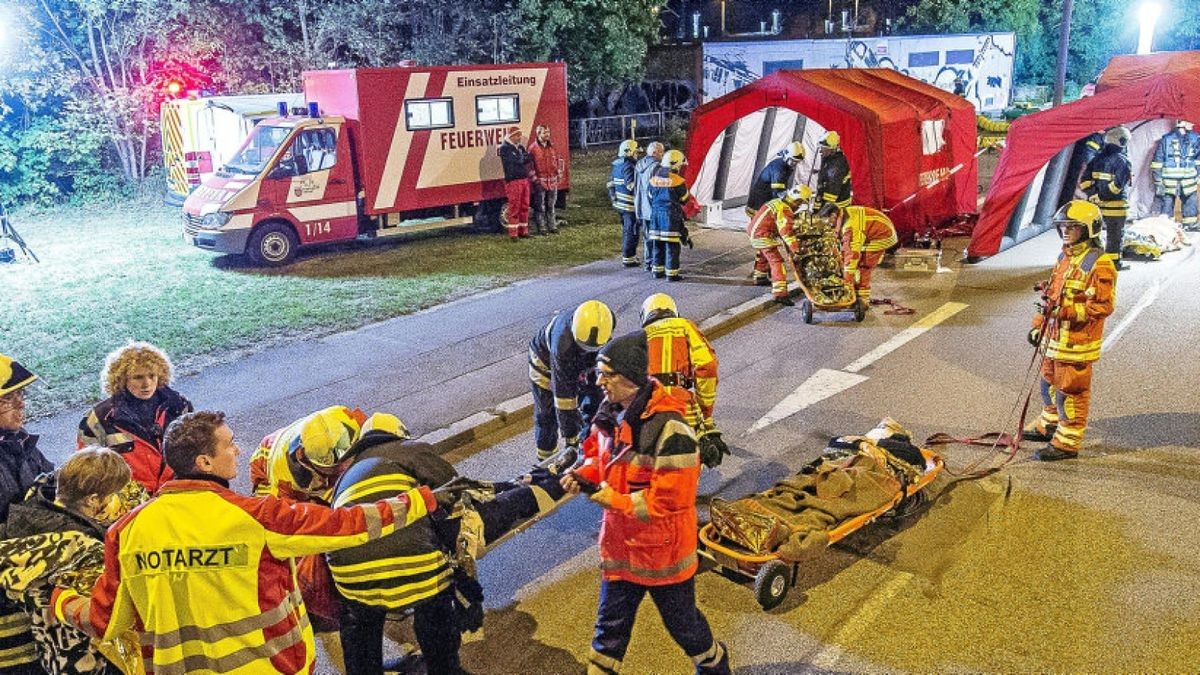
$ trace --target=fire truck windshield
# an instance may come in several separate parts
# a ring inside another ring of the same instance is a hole
[[[280,146],[293,131],[293,127],[281,127],[260,125],[255,128],[234,157],[223,167],[224,171],[231,173],[256,175],[262,171]]]

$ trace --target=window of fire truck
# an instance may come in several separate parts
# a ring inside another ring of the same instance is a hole
[[[406,126],[409,131],[428,129],[447,128],[454,126],[453,103],[452,98],[439,98],[435,99],[414,99],[405,101]]]
[[[502,95],[484,95],[476,96],[477,124],[481,126],[485,125],[520,122],[519,96],[515,94],[504,94]]]
[[[238,151],[222,169],[230,173],[256,175],[263,170],[280,145],[286,140],[292,129],[288,127],[265,126],[260,124],[256,126]]]

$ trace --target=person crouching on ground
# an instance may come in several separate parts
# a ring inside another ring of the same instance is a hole
[[[600,543],[602,577],[597,622],[588,664],[588,674],[618,673],[628,647],[639,603],[649,592],[670,635],[691,659],[698,675],[729,674],[730,670],[725,645],[714,640],[709,624],[695,604],[694,575],[697,569],[697,514],[695,503],[700,465],[695,435],[685,420],[686,404],[668,395],[661,384],[648,377],[648,346],[645,332],[640,330],[613,340],[599,352],[598,363],[599,381],[606,395],[583,448],[585,463],[561,479],[568,494],[577,494],[585,484],[596,489],[589,498],[604,507]]]
[[[193,410],[192,403],[170,387],[173,368],[170,360],[163,351],[151,344],[143,342],[131,342],[108,354],[101,376],[101,387],[108,398],[96,405],[80,422],[77,435],[78,448],[94,445],[111,448],[121,454],[132,470],[133,479],[151,493],[174,476],[162,456],[163,434],[168,425],[182,415]]]

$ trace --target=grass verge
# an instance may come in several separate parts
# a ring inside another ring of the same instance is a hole
[[[258,269],[233,256],[218,257],[182,243],[178,209],[154,205],[66,208],[44,213],[14,213],[12,221],[43,262],[0,266],[0,352],[13,356],[37,372],[49,384],[30,400],[30,415],[41,416],[99,397],[98,375],[106,353],[130,339],[150,341],[165,349],[184,373],[276,345],[338,332],[423,309],[455,298],[617,254],[621,230],[605,193],[610,155],[603,153],[573,153],[571,198],[567,209],[558,214],[566,223],[560,234],[512,243],[505,236],[461,231],[403,241],[356,242],[305,252],[295,264],[280,270]]]

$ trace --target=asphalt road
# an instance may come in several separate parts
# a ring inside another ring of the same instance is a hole
[[[1155,263],[1137,263],[1119,278],[1116,314],[1108,320],[1106,351],[1096,370],[1091,426],[1081,459],[1056,465],[1032,462],[1025,447],[1003,471],[980,481],[957,481],[948,475],[929,488],[938,498],[922,516],[898,527],[876,522],[803,569],[787,601],[768,613],[759,608],[748,585],[708,570],[698,575],[698,600],[718,636],[729,645],[738,674],[823,671],[1186,671],[1200,661],[1200,578],[1197,493],[1200,371],[1193,359],[1200,286],[1198,257],[1187,250]],[[912,317],[885,316],[876,308],[862,325],[835,316],[806,327],[796,309],[781,309],[716,341],[722,367],[717,419],[735,452],[722,466],[703,475],[701,493],[733,498],[764,488],[816,457],[830,436],[864,432],[889,415],[923,438],[939,430],[962,436],[1012,429],[1025,391],[1031,349],[1023,342],[1034,298],[1031,286],[1046,275],[1057,249],[1052,233],[977,266],[923,277],[882,274],[875,292],[918,309]],[[489,608],[485,627],[463,645],[464,665],[473,673],[582,673],[597,603],[599,508],[580,498],[496,549],[480,562]],[[650,602],[644,604],[626,662],[628,673],[686,673],[691,664],[669,640]],[[455,453],[459,469],[470,475],[499,478],[520,472],[533,458],[531,433],[524,427],[489,446]],[[810,405],[750,432],[758,421],[815,376],[832,395],[805,394]],[[878,348],[950,302],[966,306],[882,356]],[[950,470],[1003,459],[986,448],[955,446],[945,451]]]

